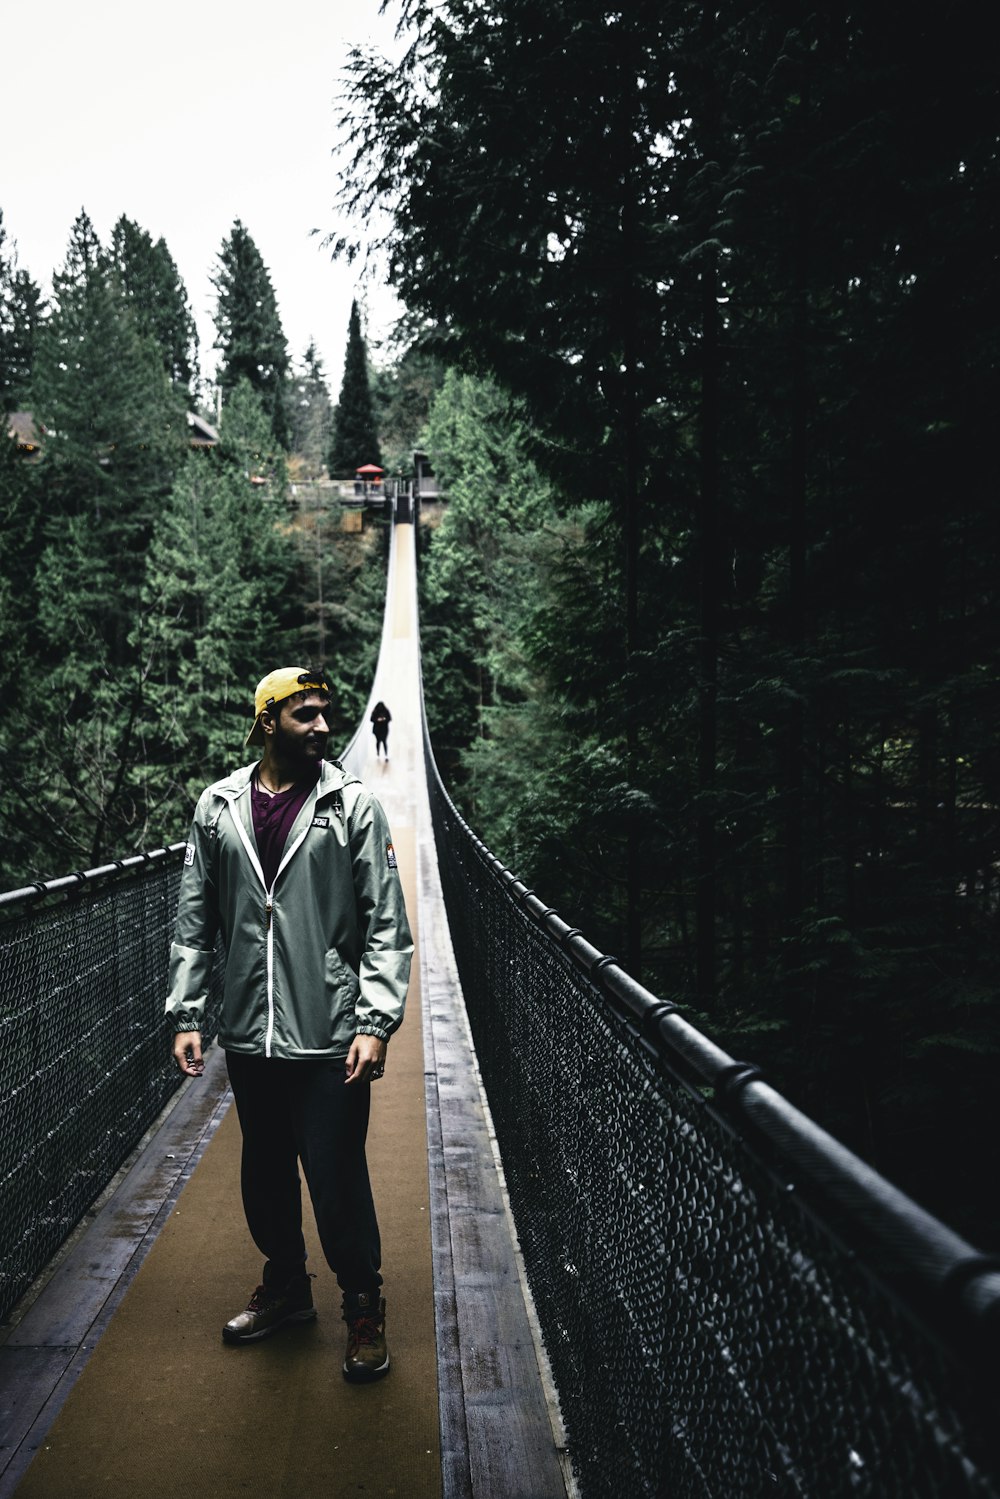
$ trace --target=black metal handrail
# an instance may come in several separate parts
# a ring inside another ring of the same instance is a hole
[[[102,865],[43,881],[39,881],[4,892],[0,892],[0,912],[7,912],[48,896],[78,893],[99,882],[173,858],[179,858],[186,845],[182,841],[121,858]]]
[[[709,1089],[712,1102],[731,1122],[740,1124],[788,1191],[805,1190],[812,1201],[852,1221],[839,1224],[838,1233],[867,1248],[870,1268],[896,1287],[917,1317],[967,1354],[975,1347],[988,1378],[1000,1379],[995,1367],[997,1331],[1000,1326],[1000,1256],[983,1253],[893,1185],[774,1089],[754,1064],[734,1059],[684,1018],[677,1004],[663,1001],[631,977],[616,959],[601,952],[534,894],[463,824],[464,830],[495,875],[530,918],[568,953],[575,967],[602,992],[609,1004],[680,1081]]]

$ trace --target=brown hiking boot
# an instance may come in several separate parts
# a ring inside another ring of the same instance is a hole
[[[257,1285],[245,1311],[238,1314],[224,1326],[222,1335],[224,1340],[231,1343],[245,1343],[266,1337],[286,1323],[313,1320],[316,1316],[311,1290],[311,1277],[303,1276],[281,1289],[272,1289],[266,1284]]]
[[[373,1298],[362,1296],[344,1296],[344,1318],[348,1326],[348,1341],[343,1370],[344,1377],[351,1382],[367,1382],[379,1379],[389,1372],[390,1363],[385,1334],[385,1299],[379,1298],[376,1306]]]

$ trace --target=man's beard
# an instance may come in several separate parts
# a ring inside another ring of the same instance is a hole
[[[321,734],[310,734],[306,736],[300,736],[287,732],[278,725],[275,730],[274,752],[277,759],[291,769],[300,770],[317,765],[324,755],[328,736]]]

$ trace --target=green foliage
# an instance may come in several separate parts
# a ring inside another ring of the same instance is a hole
[[[33,696],[32,687],[38,638],[37,620],[36,572],[41,543],[39,521],[41,506],[35,465],[23,461],[12,442],[0,442],[0,526],[4,539],[4,566],[0,582],[0,694],[5,708],[0,736],[7,793],[0,801],[0,836],[3,840],[4,865],[13,869],[28,868],[33,832],[30,823],[12,817],[20,797],[18,783],[22,764],[29,758],[21,753],[16,726],[21,718],[22,705]]]
[[[119,220],[112,254],[103,248],[85,214],[73,226],[65,265],[55,277],[52,315],[37,329],[29,404],[47,429],[40,458],[26,461],[9,441],[0,447],[0,517],[5,539],[4,576],[0,584],[0,686],[5,708],[0,734],[5,786],[0,815],[4,886],[77,868],[181,836],[201,787],[249,756],[244,746],[256,680],[276,662],[301,659],[307,598],[287,494],[285,457],[260,398],[246,378],[234,382],[223,410],[219,447],[193,453],[186,443],[185,400],[176,359],[169,363],[153,314],[165,309],[149,277],[170,260],[135,225]],[[357,634],[340,640],[340,672],[353,705],[357,672],[371,671],[385,581],[375,547],[348,565],[352,606],[373,616]]]
[[[392,280],[413,318],[424,321],[423,344],[470,369],[492,371],[506,387],[529,400],[537,431],[553,434],[562,473],[583,476],[624,399],[623,356],[653,375],[663,322],[652,257],[670,219],[662,151],[676,133],[682,114],[670,42],[676,19],[648,0],[613,14],[589,0],[538,7],[519,0],[470,7],[459,0],[439,6],[413,0],[402,8],[418,37],[401,65],[361,52],[352,56],[349,116],[355,155],[346,173],[345,204],[369,234],[376,207],[393,215],[383,243]],[[346,237],[335,248],[356,255],[362,246]]]
[[[11,498],[19,516],[18,539],[11,561],[18,586],[3,609],[15,630],[31,608],[19,654],[23,666],[9,698],[4,740],[11,792],[6,810],[5,862],[15,868],[28,858],[35,869],[91,863],[116,847],[131,846],[144,834],[144,804],[133,788],[145,665],[135,654],[129,638],[153,523],[184,453],[184,409],[171,391],[156,344],[141,332],[110,261],[84,213],[71,231],[65,266],[55,275],[52,313],[37,332],[30,405],[47,430],[40,459],[14,476]]]
[[[323,474],[332,431],[333,409],[322,363],[314,343],[310,342],[303,358],[301,368],[294,373],[290,381],[288,398],[290,417],[291,449],[303,461],[302,478],[319,478]]]
[[[224,407],[220,433],[219,453],[254,485],[269,485],[271,494],[284,498],[286,481],[286,465],[284,452],[276,440],[263,402],[248,380],[241,377],[231,391]]]
[[[545,558],[529,542],[556,519],[552,490],[526,457],[526,430],[519,408],[495,385],[449,370],[434,402],[424,437],[450,498],[433,536],[421,578],[422,635],[426,661],[425,688],[432,731],[441,755],[469,779],[470,808],[491,823],[495,803],[513,810],[500,793],[499,804],[487,787],[493,758],[459,753],[485,740],[516,733],[514,722],[530,722],[528,737],[544,737],[544,725],[530,716],[536,680],[518,646],[524,623],[525,600],[535,596]]]
[[[160,350],[164,368],[170,382],[190,405],[197,376],[198,335],[185,289],[165,241],[161,238],[154,244],[149,233],[123,215],[114,226],[110,251],[111,260],[140,332],[153,338]]]
[[[0,415],[26,406],[30,386],[36,336],[46,307],[39,289],[25,270],[18,268],[16,246],[8,244],[0,209]]]
[[[365,464],[382,464],[369,379],[367,347],[362,333],[358,305],[354,300],[350,315],[344,372],[340,395],[334,416],[333,433],[329,462],[331,476],[352,477],[357,468]]]
[[[186,431],[183,408],[169,387],[158,349],[139,329],[88,218],[82,213],[72,228],[65,267],[54,275],[53,311],[38,332],[31,396],[32,409],[48,430],[39,467],[50,559],[60,554],[67,536],[76,586],[63,602],[69,606],[66,626],[48,644],[54,659],[62,657],[73,641],[96,631],[116,663],[126,656],[128,597],[140,581],[150,528],[184,450]],[[108,591],[108,569],[113,567],[122,586]]]
[[[410,473],[413,450],[427,421],[434,397],[443,382],[446,370],[440,359],[412,343],[392,366],[376,368],[373,379],[372,392],[381,447],[387,472],[393,475]]]
[[[224,238],[213,280],[217,293],[216,325],[217,335],[215,347],[221,351],[219,381],[225,394],[233,390],[241,379],[246,379],[261,398],[275,440],[287,451],[289,440],[286,381],[290,362],[271,277],[251,236],[240,220],[236,220],[230,235]]]
[[[964,5],[935,28],[910,25],[894,7],[831,15],[792,7],[556,4],[411,0],[416,41],[402,69],[360,56],[352,79],[355,158],[347,173],[346,204],[390,210],[384,246],[397,290],[446,355],[496,379],[523,402],[525,448],[583,509],[556,546],[545,529],[532,540],[509,633],[479,628],[492,606],[476,531],[448,563],[448,592],[435,599],[431,542],[424,672],[441,702],[436,727],[461,764],[467,801],[521,875],[613,951],[641,950],[642,976],[766,1066],[778,1084],[931,1205],[991,1241],[1000,1229],[959,1166],[992,1130],[989,1071],[1000,1031],[996,1001],[1000,778],[992,687],[1000,670],[996,558],[1000,545],[990,441],[1000,365],[992,283],[997,244],[996,79],[968,65],[967,38],[981,27]],[[533,681],[520,702],[492,693],[492,680]],[[543,738],[544,700],[557,744],[533,757]],[[472,687],[481,662],[487,684],[481,712]]]
[[[259,400],[243,381],[223,413],[220,450],[191,453],[174,486],[151,542],[140,617],[132,641],[149,664],[144,775],[151,776],[161,767],[160,794],[168,799],[174,827],[182,827],[194,800],[206,783],[249,755],[243,748],[254,687],[271,662],[295,658],[298,615],[292,583],[297,558],[285,521],[285,498],[280,473],[255,486],[247,469],[247,446],[270,438],[269,426]]]
[[[299,532],[301,552],[300,594],[305,600],[306,622],[300,634],[305,646],[300,654],[325,665],[332,690],[337,748],[341,748],[353,731],[368,700],[378,656],[384,609],[390,523],[376,520],[362,533],[344,533],[339,530],[340,505],[332,504],[311,516],[311,527],[304,519]]]

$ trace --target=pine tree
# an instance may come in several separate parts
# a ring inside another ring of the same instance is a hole
[[[216,345],[222,355],[218,379],[224,393],[231,391],[242,377],[247,380],[260,397],[276,440],[287,450],[289,442],[286,385],[289,359],[274,290],[266,267],[251,236],[239,220],[235,221],[230,235],[223,241],[213,282],[217,292]]]
[[[198,338],[186,291],[165,241],[161,238],[154,244],[148,232],[123,215],[114,226],[110,255],[126,298],[141,332],[154,338],[160,349],[166,374],[174,387],[190,406],[197,375]]]
[[[39,289],[25,270],[18,268],[16,245],[12,244],[7,249],[7,238],[0,209],[0,414],[23,408],[28,399],[37,333],[45,311],[45,305]]]
[[[282,502],[286,499],[287,469],[285,454],[275,438],[259,395],[245,378],[241,378],[230,393],[223,409],[220,433],[220,453],[240,470],[253,486],[266,487],[268,501]]]
[[[13,783],[19,756],[18,734],[11,729],[22,704],[30,700],[37,663],[37,618],[36,571],[42,542],[40,520],[43,509],[37,464],[25,461],[11,442],[0,433],[0,532],[4,539],[4,562],[0,583],[0,699],[5,705],[0,734],[8,783],[8,795],[0,808],[0,866],[18,865],[19,839],[10,815],[18,798]],[[24,830],[30,846],[30,826]]]
[[[20,585],[34,613],[29,638],[31,668],[4,721],[4,746],[10,765],[8,814],[16,837],[22,825],[46,826],[31,857],[48,873],[135,845],[143,836],[146,803],[135,773],[142,752],[136,736],[143,703],[144,663],[130,641],[150,530],[186,448],[183,412],[169,386],[157,346],[139,331],[116,274],[85,213],[73,225],[64,267],[54,276],[53,312],[38,331],[30,405],[47,430],[40,460],[24,473],[43,519],[29,543],[34,576]]]
[[[39,333],[31,394],[35,415],[49,430],[40,467],[46,494],[49,532],[57,542],[64,518],[80,516],[93,539],[93,554],[115,559],[115,596],[93,601],[109,628],[129,608],[129,597],[141,571],[141,559],[157,504],[166,494],[184,450],[184,415],[170,390],[156,342],[142,334],[86,213],[73,226],[64,267],[54,275],[54,308]]]
[[[66,520],[81,520],[80,545],[91,548],[96,569],[113,568],[116,583],[104,597],[94,591],[90,605],[100,618],[102,631],[115,633],[114,655],[123,660],[129,597],[141,575],[142,559],[154,513],[169,489],[186,447],[183,411],[169,387],[157,346],[140,332],[111,265],[85,213],[74,223],[64,267],[54,275],[54,307],[39,333],[32,387],[32,403],[37,417],[49,428],[40,468],[46,495],[49,533],[58,548]]]
[[[291,450],[304,460],[306,477],[319,477],[325,463],[329,447],[333,418],[333,410],[324,370],[314,342],[311,341],[303,357],[301,369],[295,373],[290,383],[289,402],[291,410]]]
[[[164,837],[182,827],[200,790],[242,756],[253,686],[271,663],[295,655],[301,613],[293,583],[298,558],[285,524],[283,477],[280,455],[266,484],[254,484],[275,442],[260,400],[247,381],[240,381],[223,411],[218,450],[191,453],[157,521],[149,549],[141,614],[132,641],[150,663],[145,724],[147,766],[165,801],[159,814]]]
[[[355,299],[350,315],[343,381],[334,419],[334,427],[329,464],[331,476],[350,477],[363,464],[382,464],[375,423],[374,408],[369,381],[367,349],[361,328],[359,309]]]
[[[392,366],[376,368],[371,386],[384,463],[390,473],[409,472],[414,448],[428,419],[434,399],[444,380],[447,366],[436,356],[413,343]]]

